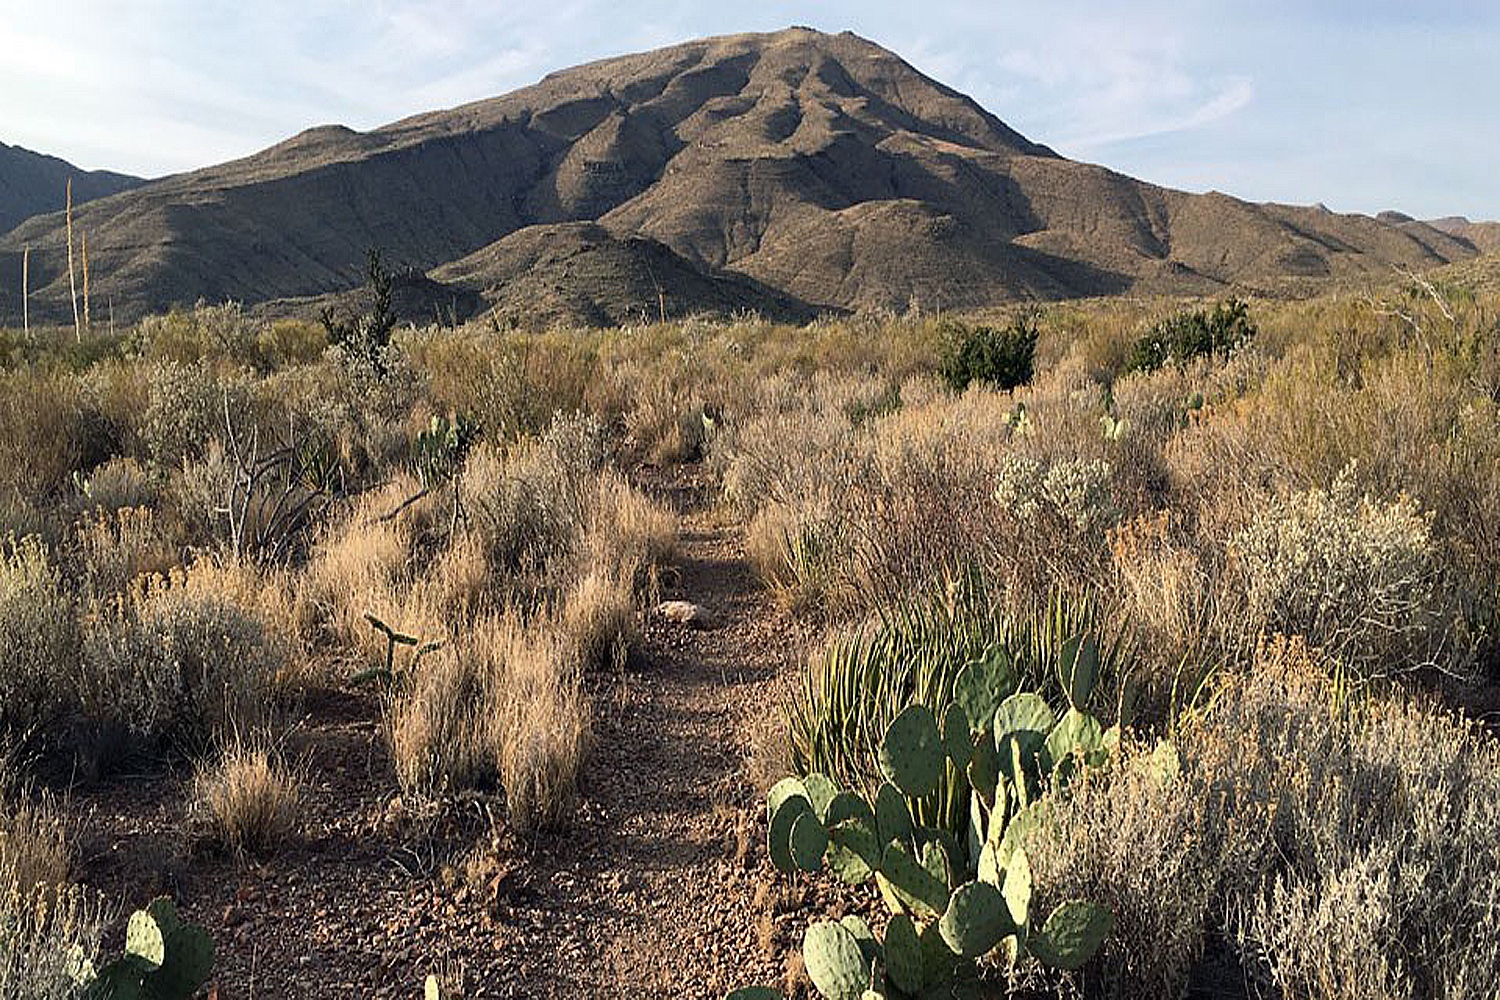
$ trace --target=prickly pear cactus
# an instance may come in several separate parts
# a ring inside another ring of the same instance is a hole
[[[1091,959],[1113,927],[1113,915],[1096,903],[1078,899],[1062,902],[1042,922],[1032,913],[1033,879],[1023,840],[1046,835],[1054,795],[1066,794],[1065,779],[1072,769],[1100,765],[1118,745],[1118,729],[1105,730],[1078,706],[1091,690],[1094,654],[1082,640],[1065,651],[1070,706],[1060,720],[1043,698],[1029,692],[994,698],[977,670],[963,681],[971,690],[948,707],[941,726],[928,708],[913,704],[886,731],[878,762],[885,777],[871,800],[819,774],[779,781],[768,794],[768,846],[773,863],[785,872],[814,871],[826,865],[848,883],[873,879],[893,914],[880,941],[858,917],[816,924],[805,933],[804,962],[815,987],[826,1000],[881,1000],[932,995],[960,995],[976,981],[978,959],[996,952],[1013,960],[1028,956],[1056,969],[1077,970]],[[913,820],[912,801],[934,790],[945,766],[970,780],[969,825],[962,841],[948,831],[921,826]],[[1162,780],[1173,780],[1175,757],[1167,743],[1149,761]],[[770,1000],[781,995],[769,987],[750,987],[730,994],[730,1000]],[[976,725],[975,708],[986,712]]]
[[[153,901],[146,909],[133,913],[127,926],[125,953],[101,967],[85,993],[92,1000],[189,1000],[207,980],[212,970],[214,946],[206,931],[198,925],[182,922],[172,901],[164,897]]]

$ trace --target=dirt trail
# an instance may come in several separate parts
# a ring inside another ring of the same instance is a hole
[[[572,876],[571,887],[554,898],[556,918],[571,924],[571,931],[554,938],[555,955],[529,974],[513,995],[719,997],[736,985],[779,978],[781,970],[757,942],[755,892],[767,879],[756,820],[760,797],[745,776],[746,728],[773,703],[772,687],[797,647],[744,558],[742,530],[703,506],[699,484],[679,480],[668,494],[682,515],[677,578],[664,587],[663,597],[692,601],[706,610],[709,626],[701,629],[647,618],[639,650],[624,672],[597,692],[594,748],[584,774],[586,803],[581,821],[557,849],[560,872]]]

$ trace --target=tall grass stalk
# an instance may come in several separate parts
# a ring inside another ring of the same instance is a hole
[[[71,177],[66,181],[65,194],[65,207],[67,250],[70,286],[70,297],[72,305],[76,340],[81,343],[81,331],[77,291],[74,266],[73,244],[72,209],[72,192]]]

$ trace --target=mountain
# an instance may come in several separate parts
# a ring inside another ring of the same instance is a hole
[[[84,171],[59,158],[0,143],[0,233],[6,232],[32,216],[61,209],[65,202],[65,187],[68,179],[72,179],[74,206],[146,184],[142,178],[105,171]]]
[[[1004,301],[1141,291],[1155,293],[1298,292],[1327,281],[1429,267],[1476,256],[1472,241],[1433,226],[1175,191],[1065,158],[1019,134],[979,105],[862,38],[795,28],[771,34],[711,38],[567,69],[505,96],[411,118],[362,134],[335,125],[312,129],[251,157],[158,181],[75,209],[75,227],[89,232],[94,299],[109,296],[126,317],[199,298],[253,302],[330,293],[360,284],[367,248],[496,304],[513,320],[604,322],[665,311],[890,307],[966,308]],[[0,240],[0,275],[11,273],[22,245],[33,245],[34,308],[68,314],[62,217],[55,214],[30,220]],[[0,280],[0,316],[15,311],[15,292]]]
[[[1430,221],[1426,224],[1457,237],[1467,240],[1484,254],[1500,254],[1500,222],[1473,222],[1462,216],[1452,216]]]

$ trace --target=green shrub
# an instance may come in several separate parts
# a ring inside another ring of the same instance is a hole
[[[955,322],[945,323],[940,330],[939,373],[953,390],[961,391],[973,382],[980,382],[997,389],[1008,390],[1031,382],[1034,356],[1039,333],[1035,316],[1027,313],[1003,328],[985,326],[971,327]]]
[[[370,248],[367,259],[367,273],[373,298],[372,311],[365,316],[347,312],[342,316],[332,307],[324,308],[320,317],[327,335],[328,343],[338,348],[346,360],[379,376],[384,375],[387,367],[386,353],[396,321],[392,306],[393,274],[385,267],[378,249]]]
[[[1171,361],[1180,364],[1197,357],[1214,354],[1225,354],[1254,336],[1256,329],[1249,317],[1248,305],[1240,299],[1229,299],[1216,305],[1210,313],[1200,310],[1181,313],[1155,325],[1133,345],[1128,366],[1129,371],[1154,370]]]

